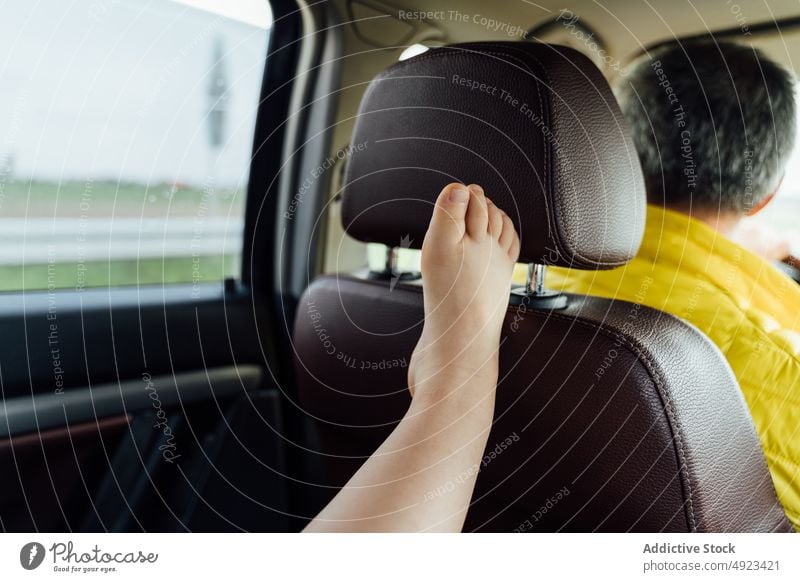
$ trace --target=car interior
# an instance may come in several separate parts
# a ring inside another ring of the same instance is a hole
[[[258,3],[260,18],[247,20],[226,4],[164,0],[144,8],[132,0],[103,4],[83,0],[80,19],[50,0],[16,33],[1,74],[13,89],[0,103],[4,144],[0,144],[0,279],[0,475],[0,530],[8,532],[299,532],[325,506],[394,428],[409,406],[408,363],[424,322],[419,254],[435,197],[447,182],[480,183],[510,215],[521,238],[521,252],[504,324],[495,418],[464,532],[784,532],[793,530],[778,501],[747,406],[726,360],[702,332],[677,317],[638,304],[550,291],[542,283],[547,265],[597,271],[624,265],[636,254],[645,224],[645,197],[638,157],[612,88],[627,67],[656,47],[707,36],[756,46],[792,72],[800,65],[800,9],[788,0],[727,3],[517,0],[421,2],[417,0],[273,0]],[[800,235],[789,215],[800,203],[800,173],[785,178],[786,197],[762,219],[789,237]],[[42,45],[29,62],[14,69],[14,59],[34,43]],[[560,500],[522,527],[556,493]],[[92,84],[112,69],[109,84]]]

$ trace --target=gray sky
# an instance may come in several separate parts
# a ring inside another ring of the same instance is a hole
[[[174,181],[200,185],[210,175],[220,183],[232,185],[245,180],[251,152],[254,117],[261,84],[268,31],[165,0],[7,0],[0,3],[0,37],[4,45],[0,55],[0,155],[12,155],[15,177],[55,180],[109,179],[150,183]],[[226,124],[222,147],[215,153],[209,145],[206,116],[210,108],[209,75],[216,38],[222,43],[228,90]]]

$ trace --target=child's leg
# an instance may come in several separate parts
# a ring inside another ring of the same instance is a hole
[[[461,531],[492,422],[498,369],[498,350],[501,328],[507,304],[512,270],[519,253],[519,239],[509,218],[485,197],[480,187],[451,184],[440,193],[422,251],[425,324],[409,368],[409,388],[414,396],[409,410],[390,436],[319,515],[308,526],[305,531]]]

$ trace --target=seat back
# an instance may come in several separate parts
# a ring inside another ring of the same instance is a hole
[[[539,309],[533,297],[512,294],[503,328],[495,419],[480,471],[465,529],[472,531],[790,531],[790,526],[778,501],[745,403],[723,355],[698,330],[676,318],[637,304],[571,295],[562,309]],[[478,43],[441,49],[399,64],[377,78],[365,94],[353,141],[368,145],[349,161],[344,194],[343,223],[356,238],[393,245],[401,238],[420,245],[436,193],[449,181],[478,182],[511,215],[522,237],[521,260],[600,270],[626,263],[637,250],[643,227],[644,194],[639,166],[625,123],[605,81],[588,59],[566,48],[529,43]],[[299,399],[316,439],[308,458],[308,485],[329,500],[388,435],[408,408],[407,366],[425,320],[420,285],[353,275],[330,275],[312,282],[298,306],[293,336]],[[433,491],[420,492],[421,504],[459,485],[449,481]]]
[[[778,501],[746,406],[729,367],[715,346],[693,327],[672,316],[637,304],[569,295],[568,307],[558,312],[531,310],[521,304],[509,305],[504,327],[494,423],[481,467],[466,527],[467,531],[626,531],[661,532],[786,531],[791,530]],[[299,304],[294,337],[301,404],[318,434],[313,483],[328,488],[328,500],[387,436],[408,408],[407,366],[424,321],[421,288],[400,284],[390,291],[388,284],[353,277],[329,276],[314,281]],[[420,492],[421,503],[457,484],[444,482],[439,491]]]

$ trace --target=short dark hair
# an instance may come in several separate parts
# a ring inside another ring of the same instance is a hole
[[[795,130],[795,100],[792,74],[752,47],[709,40],[680,43],[655,52],[635,65],[616,87],[622,108],[631,126],[645,177],[649,202],[666,206],[745,213],[777,187],[794,144]]]

